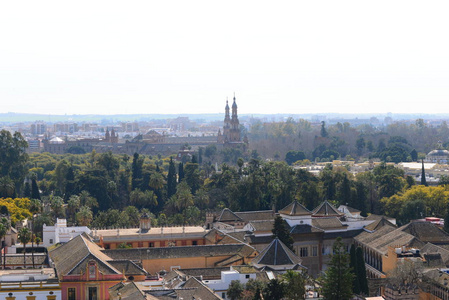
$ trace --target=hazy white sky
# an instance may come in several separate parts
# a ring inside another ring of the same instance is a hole
[[[3,1],[0,6],[0,112],[20,112],[54,114],[179,113],[216,113],[224,111],[225,100],[236,92],[240,113],[410,112],[447,113],[449,94],[449,38],[448,1],[265,1],[148,1],[56,1]]]

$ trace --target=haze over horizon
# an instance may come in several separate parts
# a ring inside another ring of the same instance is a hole
[[[0,32],[3,40],[0,49],[0,112],[35,113],[51,115],[66,114],[184,114],[223,113],[227,96],[231,103],[235,91],[240,114],[375,113],[442,113],[449,97],[449,42],[445,38],[449,20],[446,16],[449,6],[445,1],[420,2],[416,1],[378,1],[374,3],[355,1],[286,2],[242,1],[213,2],[199,1],[150,2],[146,1],[81,1],[69,2],[45,1],[4,2],[0,14]]]

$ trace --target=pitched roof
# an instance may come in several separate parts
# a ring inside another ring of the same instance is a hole
[[[435,244],[449,244],[449,236],[447,233],[440,229],[434,224],[429,222],[421,221],[415,221],[400,227],[400,231],[401,230],[408,233],[416,237],[420,240],[425,243],[429,242]]]
[[[421,253],[426,254],[440,254],[443,261],[446,266],[449,266],[449,250],[433,244],[431,243],[427,243],[425,246],[420,249]]]
[[[261,221],[252,221],[249,223],[256,232],[259,231],[271,231],[273,228],[274,224],[274,220],[263,220]]]
[[[125,283],[121,282],[109,288],[109,294],[116,297],[115,299],[119,298],[120,296],[120,299],[130,299],[137,300],[141,299],[143,300],[148,299],[145,295],[144,291],[142,290],[142,286],[137,284],[134,282],[129,282]]]
[[[336,217],[321,217],[323,218],[318,218],[312,219],[312,225],[318,228],[325,230],[343,230],[347,228],[347,227],[342,224],[340,220]]]
[[[113,260],[101,251],[101,248],[91,241],[87,234],[83,233],[69,241],[69,242],[54,249],[49,252],[50,257],[54,263],[59,277],[74,274],[81,274],[84,270],[89,260],[93,260],[97,261],[99,270],[104,274],[122,274],[107,261]]]
[[[276,266],[289,266],[293,267],[301,264],[302,260],[296,255],[284,244],[276,237],[260,254],[253,259],[252,264],[258,268],[265,266],[273,267]]]
[[[213,290],[208,287],[200,281],[194,277],[190,277],[183,286],[183,288],[194,288],[196,289],[191,299],[213,300],[218,300],[223,299],[213,292]]]
[[[239,216],[240,218],[246,222],[255,221],[265,221],[274,220],[275,216],[275,212],[272,210],[265,210],[261,211],[251,211],[239,212],[235,212],[235,215]]]
[[[223,209],[220,215],[217,220],[218,222],[235,221],[243,221],[243,219],[241,218],[229,209],[228,208],[224,208],[226,209]]]
[[[340,208],[345,209],[349,212],[352,213],[361,213],[361,210],[356,209],[346,205],[340,205],[338,208],[339,212],[340,210]]]
[[[308,224],[299,224],[301,225],[296,225],[291,228],[290,233],[293,234],[313,233],[323,233],[324,231],[324,230]]]
[[[133,275],[147,275],[148,273],[143,269],[139,266],[133,262],[129,260],[110,260],[112,261],[108,261],[111,265],[115,267],[115,268],[128,276]]]
[[[355,240],[377,251],[382,254],[387,254],[389,246],[405,246],[421,248],[424,244],[416,237],[404,231],[399,228],[395,229],[389,226],[385,226],[372,233],[364,231],[355,237]]]
[[[285,207],[278,212],[281,214],[293,216],[300,216],[311,215],[312,213],[305,207],[297,201],[295,199],[295,201]]]
[[[336,209],[333,205],[326,200],[327,201],[322,202],[321,204],[312,211],[313,216],[340,216],[344,214],[342,213]]]
[[[378,219],[363,228],[369,231],[375,231],[379,229],[384,226],[390,226],[396,228],[397,226],[392,223],[386,218],[383,215],[382,217]]]
[[[247,253],[255,251],[254,248],[246,244],[241,243],[242,244],[205,245],[172,247],[150,248],[111,249],[103,250],[106,255],[114,259],[146,260],[153,259],[160,259],[196,257],[235,255],[247,255]]]

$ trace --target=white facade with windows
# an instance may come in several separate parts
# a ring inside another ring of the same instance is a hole
[[[54,245],[58,243],[65,243],[84,232],[90,234],[91,230],[86,226],[72,227],[67,227],[67,223],[66,219],[57,219],[56,225],[52,226],[47,226],[45,223],[43,226],[43,246],[48,247]]]

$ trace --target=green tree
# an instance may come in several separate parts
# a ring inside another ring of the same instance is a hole
[[[139,188],[140,188],[142,183],[143,177],[143,166],[144,160],[141,156],[140,158],[138,153],[134,153],[133,157],[132,166],[132,189]]]
[[[353,294],[352,290],[353,278],[353,274],[351,271],[349,254],[347,253],[343,243],[341,237],[338,237],[333,246],[333,253],[331,256],[331,260],[328,265],[328,268],[325,272],[321,280],[322,282],[322,294],[326,300],[346,300],[351,299]]]
[[[288,165],[291,165],[297,161],[302,160],[304,160],[306,157],[304,153],[305,152],[292,150],[288,152],[287,152],[285,157],[285,161],[286,161]]]
[[[227,297],[231,299],[232,300],[237,300],[241,299],[244,288],[242,283],[238,280],[232,280],[227,290]]]
[[[38,185],[36,178],[32,178],[31,193],[31,197],[32,199],[36,199],[41,200],[40,193]]]
[[[290,250],[294,251],[293,249],[293,245],[294,241],[292,237],[288,231],[286,227],[283,219],[279,216],[278,215],[275,219],[274,225],[272,230],[274,239],[275,238],[277,238],[287,246]]]
[[[167,180],[167,198],[169,198],[176,193],[176,186],[177,182],[176,177],[176,168],[172,157],[170,157],[169,167],[168,171]]]
[[[24,262],[24,267],[26,267],[26,245],[31,239],[31,232],[27,227],[23,227],[19,229],[18,234],[18,239],[23,246]]]
[[[178,169],[178,183],[179,183],[183,180],[185,175],[184,170],[184,166],[182,162],[180,164],[179,162]]]
[[[28,158],[26,151],[28,144],[21,134],[19,132],[15,132],[13,135],[7,130],[0,130],[0,177],[9,176],[15,184],[17,189],[19,188],[23,181],[27,172],[26,165]]]
[[[359,282],[360,292],[365,295],[369,295],[369,290],[367,276],[366,271],[365,262],[363,254],[363,251],[361,247],[357,247],[356,252],[356,257],[357,271],[356,275],[357,277]]]
[[[422,165],[421,180],[421,185],[427,186],[425,171],[424,165],[424,161],[422,159]]]
[[[285,294],[284,299],[294,300],[305,299],[305,295],[306,291],[305,292],[306,274],[300,271],[287,270],[287,272],[282,275],[282,279],[285,284]]]
[[[76,219],[79,225],[82,226],[89,226],[93,219],[93,213],[90,207],[86,206],[80,206],[82,207],[78,210],[80,211],[76,213]]]
[[[271,279],[267,285],[267,286],[264,291],[264,299],[277,300],[281,300],[285,296],[286,288],[285,284],[281,281],[278,279]]]
[[[3,240],[1,248],[3,250],[6,245],[6,235],[10,229],[11,225],[9,220],[5,217],[3,217],[0,219],[0,223],[2,226],[0,234],[0,241],[2,237],[3,239]],[[3,270],[7,269],[6,268],[6,251],[3,251]],[[1,258],[1,254],[0,252],[0,256]]]
[[[321,121],[321,129],[320,133],[321,137],[328,137],[328,133],[325,126],[325,124],[326,126],[325,121]]]

